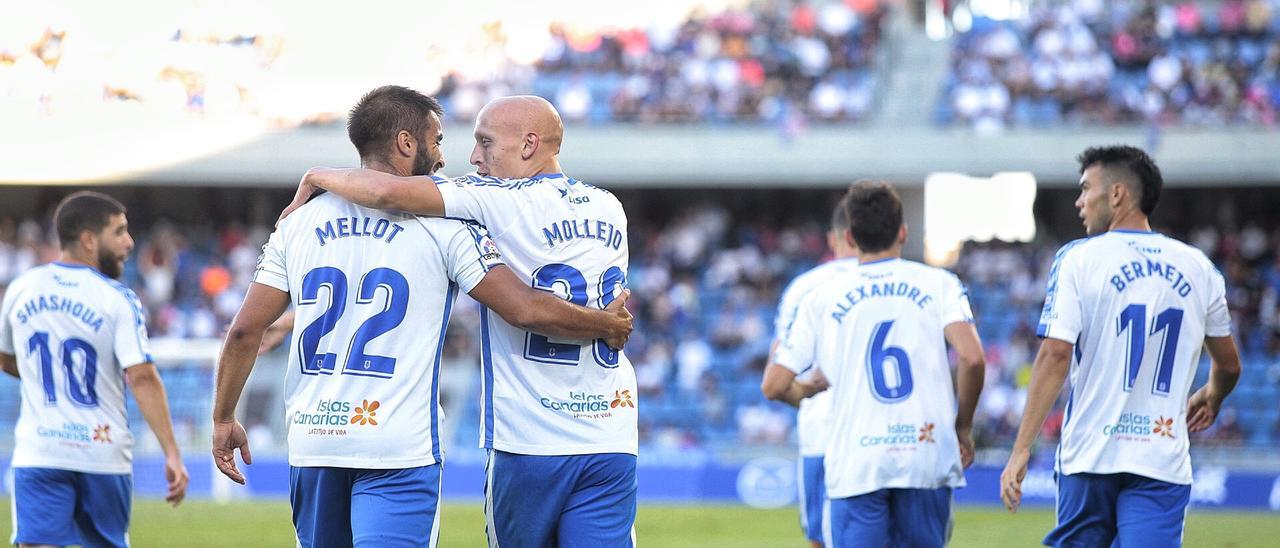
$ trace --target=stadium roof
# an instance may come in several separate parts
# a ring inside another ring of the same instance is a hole
[[[1144,128],[1016,131],[984,137],[967,130],[813,127],[789,137],[772,127],[711,126],[691,127],[620,126],[567,128],[562,160],[573,176],[605,186],[838,186],[860,178],[885,179],[904,186],[921,186],[926,176],[934,172],[957,172],[983,177],[999,172],[1030,171],[1043,185],[1069,187],[1079,182],[1075,156],[1087,146],[1123,143],[1147,147],[1156,142],[1155,155],[1170,186],[1228,186],[1280,184],[1280,132],[1253,129],[1152,131]],[[39,139],[5,143],[15,161],[0,170],[0,183],[66,183],[185,184],[227,186],[293,186],[304,171],[313,166],[349,166],[358,162],[341,124],[251,134],[238,139],[223,138],[211,153],[174,155],[164,148],[151,149],[154,154],[169,157],[158,165],[120,166],[98,175],[84,170],[33,178],[30,166],[74,159],[76,152],[54,151]],[[459,175],[469,171],[467,159],[472,146],[470,126],[447,127],[445,174]],[[146,157],[148,146],[120,134],[114,138],[95,140],[94,153],[102,157]],[[182,141],[181,135],[150,132],[157,140]]]

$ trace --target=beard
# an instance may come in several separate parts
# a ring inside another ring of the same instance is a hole
[[[100,250],[98,259],[99,267],[99,271],[105,276],[111,279],[119,279],[123,273],[122,270],[123,257],[117,255],[105,250]]]
[[[412,176],[424,176],[433,174],[439,164],[439,159],[434,157],[428,153],[425,147],[420,147],[415,155],[411,173]]]

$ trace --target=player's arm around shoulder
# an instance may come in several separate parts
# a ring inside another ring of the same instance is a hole
[[[166,501],[176,507],[184,499],[189,477],[174,435],[164,384],[154,364],[147,362],[134,365],[124,370],[126,380],[135,397],[139,410],[157,438],[165,454],[165,476],[168,486]]]
[[[445,215],[444,201],[434,178],[426,176],[404,177],[365,168],[346,169],[312,168],[303,177],[293,200],[279,217],[283,220],[313,197],[320,190],[331,192],[353,203],[374,209],[393,210],[438,217]]]

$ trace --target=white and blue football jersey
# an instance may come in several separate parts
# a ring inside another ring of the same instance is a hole
[[[0,353],[16,355],[21,383],[22,405],[15,431],[14,467],[37,467],[105,474],[131,474],[132,438],[126,417],[124,368],[151,362],[142,306],[132,291],[88,266],[55,262],[32,269],[15,280],[6,291],[0,313]]]
[[[782,293],[775,322],[775,342],[781,345],[787,329],[793,322],[803,297],[813,290],[835,280],[851,275],[858,264],[858,258],[846,258],[831,261],[815,267],[801,274],[789,283]],[[797,413],[797,431],[798,443],[801,456],[822,456],[828,438],[831,391],[824,391],[801,401]]]
[[[1191,484],[1192,476],[1185,417],[1189,393],[1205,338],[1229,336],[1231,330],[1223,277],[1204,254],[1191,246],[1156,233],[1118,230],[1069,243],[1060,250],[1051,269],[1045,305],[1037,334],[1076,345],[1069,377],[1071,386],[1058,452],[1058,471],[1063,474],[1088,473],[1131,473],[1170,483]]]
[[[285,392],[290,465],[380,469],[419,467],[440,462],[439,425],[442,419],[437,380],[445,331],[458,290],[470,292],[501,258],[481,225],[362,208],[329,193],[316,198],[283,221],[265,246],[254,281],[289,293],[296,310],[296,326],[291,337]]]
[[[889,488],[930,489],[965,485],[955,429],[956,402],[944,334],[945,327],[953,323],[973,321],[967,295],[960,281],[950,272],[899,258],[861,263],[850,275],[833,278],[804,297],[775,357],[776,363],[798,373],[812,366],[820,369],[830,382],[832,391],[830,435],[823,455],[828,498],[846,498]]]
[[[559,455],[638,452],[636,375],[628,359],[599,340],[557,340],[523,331],[482,309],[482,407],[480,443],[483,447],[527,455]],[[514,272],[536,288],[551,291],[575,304],[603,309],[626,288],[628,265],[627,219],[619,201],[611,193],[557,173],[526,179],[500,179],[473,175],[452,179],[436,178],[449,217],[475,220],[488,226]]]

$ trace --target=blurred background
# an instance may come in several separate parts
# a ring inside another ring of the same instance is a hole
[[[980,456],[958,501],[995,505],[995,483],[1021,416],[1049,263],[1059,245],[1084,235],[1075,210],[1078,153],[1088,146],[1123,143],[1145,147],[1163,168],[1167,187],[1153,225],[1203,250],[1222,270],[1244,363],[1243,379],[1213,429],[1193,437],[1194,505],[1280,510],[1280,26],[1280,0],[971,0],[661,0],[626,2],[476,0],[466,5],[383,0],[336,8],[305,1],[73,1],[6,3],[0,11],[0,288],[24,270],[57,257],[49,218],[59,199],[89,186],[124,200],[137,247],[124,276],[143,302],[198,496],[281,496],[288,487],[281,391],[286,349],[260,360],[240,407],[257,458],[247,490],[215,482],[207,457],[212,379],[219,338],[242,300],[260,248],[306,168],[357,164],[344,128],[346,110],[368,89],[395,82],[439,97],[446,110],[446,174],[466,174],[474,114],[492,97],[528,92],[552,100],[568,124],[562,158],[567,173],[617,193],[628,211],[636,330],[627,349],[640,382],[641,500],[783,506],[794,503],[795,412],[759,395],[779,292],[792,277],[827,259],[825,224],[838,193],[856,179],[884,179],[897,186],[907,205],[910,257],[953,269],[968,286],[987,356],[987,378],[975,430]],[[459,307],[449,329],[441,380],[449,470],[447,497],[479,498],[484,454],[478,449],[478,316],[472,303]],[[1062,418],[1057,411],[1044,427],[1028,497],[1052,503],[1051,460]],[[8,455],[20,401],[15,380],[0,378],[0,455]],[[140,435],[137,482],[140,495],[159,492],[155,439]],[[135,428],[147,429],[132,407]]]

